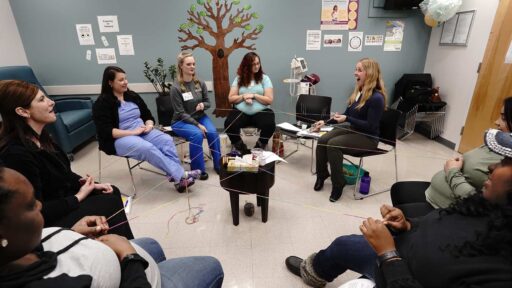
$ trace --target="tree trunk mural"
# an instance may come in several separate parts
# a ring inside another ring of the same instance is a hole
[[[178,37],[179,42],[192,42],[194,43],[181,45],[181,50],[193,50],[197,48],[202,48],[208,51],[212,56],[212,65],[216,108],[213,113],[218,117],[224,117],[228,115],[230,107],[228,100],[229,88],[230,90],[228,60],[229,56],[234,50],[242,48],[250,50],[255,50],[255,44],[245,44],[249,40],[256,40],[258,35],[263,31],[263,24],[259,24],[254,28],[248,23],[253,19],[260,18],[256,12],[250,13],[251,5],[246,5],[233,11],[233,5],[240,5],[240,0],[225,1],[217,0],[196,0],[197,4],[192,4],[187,12],[188,14],[188,22],[180,25],[178,32],[185,35],[182,37]],[[225,45],[225,36],[235,31],[235,29],[243,31],[239,37],[235,37],[229,47]],[[202,35],[205,31],[215,40],[215,44],[208,44]],[[227,18],[227,25],[225,28],[223,24]],[[191,30],[195,27],[195,31]]]

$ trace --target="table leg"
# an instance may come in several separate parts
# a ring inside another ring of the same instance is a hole
[[[268,216],[269,194],[269,190],[264,190],[261,196],[263,197],[256,196],[260,199],[262,216],[262,222],[265,223],[267,222]]]
[[[229,192],[230,196],[231,209],[233,222],[233,225],[238,226],[239,224],[239,194],[236,192]]]

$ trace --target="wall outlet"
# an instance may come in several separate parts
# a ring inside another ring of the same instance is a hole
[[[212,92],[213,90],[213,81],[205,81],[205,82],[207,89],[208,92]]]

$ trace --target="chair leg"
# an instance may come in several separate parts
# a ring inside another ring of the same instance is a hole
[[[132,167],[130,165],[129,158],[126,158],[128,167],[131,180],[133,190],[134,194],[133,193],[133,198],[135,198],[137,193],[136,188],[133,177],[132,171]]]
[[[101,184],[102,173],[101,160],[101,150],[98,149],[98,180]]]
[[[391,187],[390,187],[383,190],[372,193],[365,195],[359,193],[355,193],[358,191],[354,191],[354,198],[357,200],[361,200],[365,198],[369,197],[386,192],[390,191],[391,189]],[[394,150],[395,166],[395,183],[398,182],[398,171],[397,160],[396,147],[392,150]],[[356,196],[357,194],[357,198]]]
[[[314,160],[315,144],[315,140],[317,139],[313,138],[312,139],[311,156],[310,170],[313,176],[314,175],[316,174],[316,171],[313,170],[314,166],[313,164]]]
[[[356,182],[354,186],[354,190],[353,193],[354,199],[359,200],[365,198],[360,196],[364,196],[359,193],[360,181],[361,172],[363,165],[363,157],[361,157],[359,163],[359,167],[357,173]]]

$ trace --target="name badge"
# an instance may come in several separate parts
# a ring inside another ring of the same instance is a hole
[[[188,101],[193,99],[193,96],[191,92],[185,92],[187,93],[182,93],[183,99],[184,101]]]

